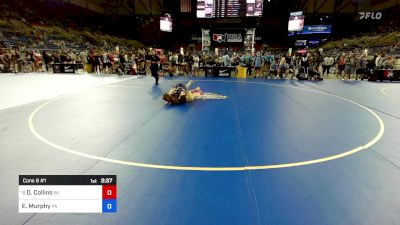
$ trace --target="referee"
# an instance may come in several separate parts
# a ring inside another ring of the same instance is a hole
[[[148,55],[146,59],[148,61],[151,63],[150,66],[151,74],[155,79],[155,84],[153,85],[159,85],[158,80],[159,82],[158,65],[160,63],[160,59],[156,54],[155,50],[151,50]]]

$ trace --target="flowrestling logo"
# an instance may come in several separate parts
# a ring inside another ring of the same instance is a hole
[[[231,34],[226,33],[224,34],[213,34],[213,41],[220,43],[226,42],[229,43],[238,43],[243,42],[243,39],[241,34],[235,34],[237,33]]]
[[[382,13],[380,12],[359,12],[360,18],[360,20],[365,19],[373,19],[380,20],[382,17]]]

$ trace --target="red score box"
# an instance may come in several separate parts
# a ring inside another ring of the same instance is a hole
[[[117,195],[117,190],[116,185],[103,185],[102,188],[102,198],[105,199],[116,199]]]

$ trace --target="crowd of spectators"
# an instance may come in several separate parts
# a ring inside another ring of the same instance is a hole
[[[74,41],[65,37],[38,31],[29,35],[30,30],[20,33],[13,31],[0,31],[0,72],[22,73],[27,72],[46,72],[52,70],[52,64],[62,63],[73,64],[82,64],[83,70],[88,73],[105,74],[109,73],[118,74],[146,74],[150,69],[151,64],[148,59],[155,53],[158,57],[158,69],[161,74],[200,76],[206,67],[228,67],[235,68],[239,66],[246,68],[247,77],[275,79],[295,76],[299,79],[317,79],[328,74],[335,75],[340,79],[351,78],[357,79],[365,77],[374,70],[384,68],[399,69],[399,45],[382,47],[383,46],[365,49],[372,39],[379,43],[380,39],[391,32],[399,32],[399,16],[393,15],[384,20],[378,21],[376,25],[368,30],[362,29],[355,29],[356,36],[338,42],[331,50],[320,51],[316,50],[288,55],[287,51],[268,50],[256,52],[236,52],[228,51],[218,54],[207,52],[186,51],[186,53],[161,51],[157,49],[129,48],[120,43],[113,45],[102,40],[95,40],[99,36],[84,37],[85,32],[75,33],[79,37]],[[95,14],[62,2],[49,4],[45,1],[32,1],[26,2],[5,0],[1,11],[0,19],[9,22],[14,19],[18,23],[11,28],[16,30],[19,25],[29,26],[34,23],[39,23],[50,26],[47,28],[58,28],[67,34],[70,27],[76,27],[80,30],[90,27],[88,34],[92,34],[100,27],[93,27],[90,18],[96,18]],[[344,44],[348,39],[366,46],[357,48],[348,49]],[[80,14],[87,14],[83,22],[80,18]],[[368,36],[363,40],[358,42],[360,35]],[[61,13],[67,8],[69,9],[69,13]],[[88,39],[97,41],[90,43]],[[105,21],[95,21],[101,24]]]
[[[0,30],[0,72],[22,73],[27,72],[47,72],[52,70],[52,64],[62,63],[73,64],[81,64],[85,72],[101,74],[111,73],[116,74],[146,74],[149,70],[151,64],[148,59],[155,53],[158,57],[158,69],[160,74],[200,76],[207,67],[228,67],[235,68],[239,66],[246,68],[247,77],[278,79],[288,77],[292,78],[295,76],[299,79],[318,79],[325,75],[335,75],[339,78],[356,79],[364,78],[374,70],[384,68],[399,70],[399,60],[400,50],[399,45],[371,47],[367,48],[347,48],[347,46],[337,47],[321,51],[317,50],[310,50],[305,53],[296,53],[289,55],[286,50],[275,51],[271,50],[255,52],[242,51],[244,52],[223,51],[218,54],[211,52],[197,52],[193,50],[183,53],[179,51],[175,52],[166,52],[159,49],[130,48],[111,44],[104,40],[98,40],[96,44],[90,43],[81,38],[76,41],[68,40],[61,36],[53,35],[48,35],[44,32],[39,34],[30,35]],[[395,31],[397,25],[389,23]]]
[[[127,46],[116,46],[108,44],[106,41],[100,42],[103,44],[98,46],[85,42],[79,41],[69,41],[60,36],[50,35],[31,36],[13,32],[4,32],[0,31],[0,72],[6,73],[7,72],[17,73],[30,72],[45,72],[52,69],[51,65],[55,63],[78,64],[83,64],[86,72],[98,72],[117,73],[122,67],[120,63],[128,62],[132,52]],[[98,67],[101,63],[102,67]],[[105,68],[103,69],[103,62]]]
[[[158,69],[162,75],[180,75],[201,76],[201,70],[210,67],[235,67],[239,66],[247,68],[247,77],[276,79],[291,78],[295,76],[299,79],[317,79],[327,75],[334,75],[342,79],[360,79],[364,78],[377,69],[391,69],[400,70],[400,56],[398,46],[381,48],[333,50],[322,52],[316,50],[301,54],[296,53],[290,56],[281,51],[268,51],[252,53],[248,52],[231,52],[227,51],[219,54],[204,52],[187,51],[184,55],[180,52],[164,52],[159,49],[131,49],[122,47],[114,48],[88,46],[82,49],[66,48],[54,50],[44,50],[28,49],[20,46],[9,49],[0,49],[0,71],[17,73],[28,72],[42,72],[51,71],[51,65],[55,63],[76,64],[82,64],[85,72],[100,74],[146,74],[150,64],[147,59],[153,54],[158,55]]]
[[[276,79],[281,78],[297,76],[298,79],[319,79],[324,75],[335,75],[339,78],[344,79],[361,79],[366,77],[376,69],[400,69],[400,54],[398,46],[391,46],[393,47],[361,49],[345,49],[322,52],[316,50],[301,54],[296,53],[291,55],[281,51],[271,51],[257,52],[253,54],[249,52],[225,52],[222,54],[214,54],[204,53],[194,54],[188,53],[184,55],[176,53],[167,54],[169,61],[168,65],[170,74],[177,74],[198,75],[198,69],[205,67],[233,67],[240,66],[246,68],[247,77]]]

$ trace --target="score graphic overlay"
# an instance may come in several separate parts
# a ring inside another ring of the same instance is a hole
[[[19,175],[19,204],[18,208],[20,213],[113,213],[117,212],[117,179],[116,175]]]

